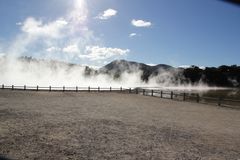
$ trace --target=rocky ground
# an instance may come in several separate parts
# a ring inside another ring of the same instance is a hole
[[[147,97],[133,94],[107,93],[90,93],[34,92],[22,91],[0,90],[0,159],[58,159],[62,160],[69,159],[94,159],[98,160],[105,159],[140,159],[144,160],[151,159],[202,160],[240,160],[240,110],[236,110],[201,104],[174,101],[152,97]]]

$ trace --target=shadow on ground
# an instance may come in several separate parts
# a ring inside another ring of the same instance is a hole
[[[0,160],[12,160],[8,158],[0,154]]]

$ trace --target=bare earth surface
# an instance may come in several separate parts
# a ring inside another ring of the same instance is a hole
[[[240,160],[240,111],[232,109],[222,108],[215,106],[184,102],[180,102],[163,99],[132,94],[108,93],[92,93],[32,92],[0,90],[0,156],[12,159],[78,159],[82,160],[89,159],[94,159],[98,160],[105,159],[139,159],[146,160],[150,159],[203,160]]]

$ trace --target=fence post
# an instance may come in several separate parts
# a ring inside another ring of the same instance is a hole
[[[131,93],[131,88],[129,88],[129,93]]]
[[[145,95],[145,89],[143,89],[143,95]]]
[[[186,99],[186,93],[184,91],[183,96],[183,101],[187,100]]]
[[[173,91],[171,91],[171,99],[173,99]]]
[[[161,91],[160,96],[162,99],[163,97],[163,91]]]
[[[39,90],[39,86],[37,84],[37,92]]]
[[[100,92],[100,87],[98,87],[98,92]]]
[[[120,87],[120,91],[122,92],[122,87]]]
[[[26,85],[24,85],[24,90],[26,90]]]
[[[218,106],[221,106],[221,97],[219,97],[218,102]]]
[[[88,88],[88,92],[90,92],[90,85]]]
[[[2,84],[2,89],[4,89],[4,84]]]
[[[14,85],[12,85],[12,90],[14,90]]]
[[[136,94],[138,94],[138,88],[136,88]]]
[[[49,86],[49,90],[51,93],[51,86]]]
[[[65,86],[63,86],[63,93],[65,90]]]
[[[200,99],[199,94],[197,94],[197,103],[199,103]]]
[[[110,87],[110,93],[112,91],[112,87]]]
[[[153,89],[151,92],[151,96],[153,96]]]
[[[76,86],[76,92],[78,92],[78,86]]]

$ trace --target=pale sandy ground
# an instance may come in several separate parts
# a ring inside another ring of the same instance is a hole
[[[150,159],[203,160],[240,160],[240,111],[226,108],[219,108],[215,106],[193,103],[173,101],[169,100],[132,94],[108,93],[61,93],[12,91],[0,90],[0,155],[12,159],[78,159],[82,160],[89,159],[94,159],[98,160],[105,159],[139,159],[146,160]]]

